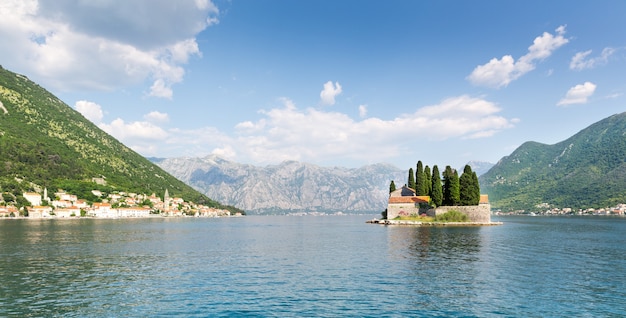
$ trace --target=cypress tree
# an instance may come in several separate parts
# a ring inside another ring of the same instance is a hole
[[[430,167],[427,164],[424,168],[424,189],[423,191],[424,195],[430,195],[432,186],[431,173]]]
[[[420,159],[417,164],[415,175],[415,180],[416,186],[415,191],[416,189],[416,195],[421,196],[426,195],[426,193],[424,193],[424,183],[425,185],[423,166],[423,165]]]
[[[430,191],[431,202],[436,206],[441,206],[443,197],[442,190],[442,185],[441,178],[438,167],[437,165],[434,165],[431,180],[431,193]]]
[[[479,180],[477,176],[476,172],[472,172],[473,190],[474,191],[473,196],[473,205],[478,205],[480,202],[480,189]]]
[[[389,191],[390,194],[396,190],[396,187],[394,181],[392,180],[390,184]]]
[[[459,177],[458,173],[455,169],[451,170],[453,171],[451,181],[451,191],[450,189],[451,195],[451,201],[452,205],[459,205],[460,199],[460,188]]]
[[[473,173],[469,165],[465,165],[463,172],[459,179],[460,191],[460,199],[459,204],[463,206],[474,205],[473,203],[475,199],[475,194],[473,177]]]
[[[408,187],[415,190],[415,184],[414,173],[412,168],[409,169],[408,182]]]
[[[451,186],[451,167],[447,165],[443,173],[443,199],[442,203],[445,205],[451,205],[451,194],[450,190]]]
[[[444,180],[443,191],[443,204],[449,206],[458,205],[460,200],[459,178],[457,172],[448,165],[444,171],[443,176]]]

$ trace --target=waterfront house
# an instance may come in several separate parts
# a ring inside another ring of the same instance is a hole
[[[150,208],[142,207],[132,207],[128,208],[121,208],[113,209],[116,211],[114,211],[117,217],[148,217],[150,213]]]
[[[93,203],[92,208],[89,214],[96,217],[115,217],[114,213],[112,213],[111,208],[111,204],[109,203],[104,203],[97,202]]]
[[[14,206],[0,206],[0,217],[11,217],[11,216],[15,217],[19,216],[19,212],[17,208]]]
[[[67,218],[76,216],[80,216],[80,208],[79,208],[75,206],[69,206],[71,207],[59,208],[58,208],[54,210],[54,214],[59,218]]]
[[[27,207],[28,213],[28,217],[31,218],[41,218],[48,217],[51,215],[52,211],[52,207],[48,206],[34,206],[32,207]]]

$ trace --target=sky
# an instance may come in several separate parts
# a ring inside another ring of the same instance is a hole
[[[202,157],[213,154],[241,163],[269,165],[292,159],[324,166],[360,167],[367,164],[388,163],[407,170],[420,160],[426,165],[461,167],[472,159],[495,163],[527,141],[556,144],[599,120],[626,110],[626,1],[407,1],[319,0],[313,1],[245,0],[130,0],[1,0],[0,9],[0,63],[4,68],[28,76],[118,140],[146,157]]]

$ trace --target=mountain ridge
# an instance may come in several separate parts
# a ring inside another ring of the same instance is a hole
[[[226,208],[236,211],[233,207],[226,207],[193,189],[115,139],[49,92],[23,75],[15,73],[0,67],[0,102],[3,106],[0,111],[0,187],[3,192],[12,192],[14,196],[20,196],[22,191],[34,191],[36,187],[45,187],[53,190],[70,187],[88,193],[87,187],[104,188],[110,191],[125,191],[150,194],[155,193],[162,196],[166,188],[172,196],[180,196],[186,201],[191,201],[213,207]],[[106,180],[106,186],[91,182],[94,178]]]
[[[167,158],[156,163],[160,166],[196,189],[223,202],[234,205],[252,214],[280,214],[294,212],[313,212],[380,213],[385,209],[391,180],[405,180],[407,172],[385,163],[369,165],[360,168],[326,167],[289,160],[276,164],[261,166],[237,163],[214,155],[210,155],[202,158]]]
[[[494,208],[510,210],[516,209],[533,210],[536,206],[548,204],[552,206],[578,208],[601,207],[626,202],[626,195],[622,190],[626,188],[626,112],[610,116],[587,127],[565,140],[552,145],[531,141],[524,143],[509,155],[504,157],[491,169],[480,177],[481,187],[489,196]]]

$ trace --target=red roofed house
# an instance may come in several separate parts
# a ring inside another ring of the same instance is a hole
[[[426,210],[420,212],[420,203],[428,203],[431,197],[427,196],[416,196],[415,190],[411,189],[406,186],[405,186],[392,192],[389,197],[387,209],[387,219],[391,220],[399,216],[418,215],[421,213],[426,213]]]

